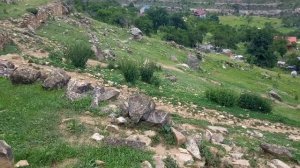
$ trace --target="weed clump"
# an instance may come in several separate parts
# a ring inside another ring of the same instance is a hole
[[[211,88],[207,90],[206,90],[205,94],[208,99],[220,105],[228,107],[232,107],[236,105],[238,101],[239,97],[237,93],[232,90],[221,88]]]
[[[240,97],[238,103],[238,104],[241,108],[248,109],[254,111],[258,111],[264,113],[270,113],[272,110],[271,104],[268,100],[257,95],[252,93],[243,93]]]
[[[147,83],[151,83],[153,78],[154,73],[156,70],[156,64],[152,62],[150,62],[146,60],[142,66],[140,67],[140,71],[141,79],[142,81]]]
[[[123,75],[126,81],[126,82],[130,83],[135,84],[135,83],[139,78],[140,73],[139,72],[139,66],[137,62],[129,59],[121,59],[118,64],[119,66],[119,68]]]
[[[163,160],[165,164],[165,167],[168,168],[179,168],[178,164],[177,164],[176,160],[175,160],[170,156],[168,154],[167,158],[166,158]]]
[[[72,65],[73,65],[78,68],[85,68],[87,60],[93,56],[93,52],[90,47],[90,46],[85,43],[84,43],[81,41],[77,41],[71,45],[70,44],[67,48],[66,54],[66,58],[70,61],[71,61]]]

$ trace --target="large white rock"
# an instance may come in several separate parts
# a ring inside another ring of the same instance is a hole
[[[201,157],[199,148],[196,142],[193,138],[188,138],[186,144],[186,149],[191,153],[193,157],[199,160],[201,160]]]

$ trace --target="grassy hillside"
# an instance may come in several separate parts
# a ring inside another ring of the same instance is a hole
[[[29,8],[35,8],[48,3],[49,2],[53,1],[51,0],[23,0],[15,4],[5,4],[1,2],[0,3],[0,20],[6,19],[11,18],[9,17],[16,18],[21,17],[25,12],[26,14],[26,9]]]
[[[6,88],[0,90],[1,97],[0,100],[0,139],[5,139],[13,148],[15,155],[15,161],[27,159],[32,168],[49,167],[66,167],[91,168],[95,167],[95,160],[101,160],[105,162],[106,167],[114,168],[119,167],[126,167],[130,168],[135,167],[139,167],[140,163],[145,160],[151,160],[151,153],[130,148],[124,147],[114,147],[93,143],[83,145],[79,145],[80,134],[84,134],[85,141],[88,141],[90,136],[94,133],[94,128],[90,128],[85,125],[81,124],[75,120],[67,125],[67,133],[62,130],[61,125],[63,117],[71,118],[84,113],[90,106],[90,101],[85,100],[72,103],[65,98],[63,90],[53,91],[46,91],[39,85],[12,85],[9,80],[0,78],[0,88]],[[70,145],[65,136],[69,134],[77,139],[76,145]],[[72,160],[69,164],[68,160]],[[61,163],[66,160],[67,162]]]
[[[291,32],[295,30],[294,28],[287,28],[283,26],[282,21],[281,19],[275,18],[270,18],[259,16],[253,16],[249,17],[243,16],[237,17],[239,16],[219,16],[220,20],[221,23],[224,24],[232,26],[236,26],[247,25],[255,27],[262,28],[264,27],[266,23],[270,23],[273,27],[283,33],[286,33]]]
[[[140,82],[136,85],[152,96],[163,97],[174,103],[179,102],[188,104],[191,103],[198,105],[201,107],[207,107],[227,111],[237,116],[249,114],[251,117],[272,120],[270,121],[283,122],[292,125],[299,126],[300,115],[297,106],[300,102],[296,97],[300,95],[300,91],[298,87],[300,84],[300,78],[291,78],[288,72],[280,72],[272,69],[268,70],[256,67],[251,68],[248,64],[235,62],[224,55],[218,55],[210,54],[205,57],[204,61],[201,65],[202,71],[183,71],[177,68],[177,63],[186,63],[186,57],[191,51],[188,49],[181,49],[175,48],[158,39],[145,37],[142,41],[137,41],[131,40],[127,29],[119,28],[105,24],[100,22],[94,21],[92,25],[93,29],[98,32],[98,36],[101,42],[100,46],[104,50],[108,49],[113,51],[117,56],[117,58],[124,57],[128,57],[137,60],[149,59],[161,64],[165,70],[160,73],[162,81],[162,85],[159,90],[154,86]],[[262,114],[241,109],[236,107],[230,108],[221,107],[207,100],[204,95],[205,90],[211,87],[215,87],[220,85],[223,87],[232,89],[238,92],[250,91],[266,97],[268,92],[273,89],[277,91],[283,98],[283,103],[280,104],[273,102],[274,109],[271,115]],[[62,23],[56,22],[52,22],[40,29],[37,33],[43,36],[48,37],[59,42],[63,43],[65,42],[55,35],[59,32],[64,31],[64,27],[54,26]],[[112,71],[105,69],[98,69],[97,68],[87,70],[93,73],[102,73],[106,79],[111,80],[119,84],[125,84],[123,77],[119,71]],[[163,78],[165,74],[173,74],[178,78],[178,82],[172,83]],[[234,67],[227,66],[225,70],[222,68],[226,61],[234,64]],[[178,57],[178,62],[173,62],[169,59],[172,55]],[[80,32],[81,28],[72,27]],[[67,33],[65,39],[70,38]],[[269,76],[269,78],[264,77]]]

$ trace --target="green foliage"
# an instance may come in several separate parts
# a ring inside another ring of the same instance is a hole
[[[238,104],[241,108],[248,109],[254,111],[258,111],[264,113],[270,113],[272,110],[271,104],[268,100],[257,95],[252,93],[244,93],[240,96]]]
[[[238,94],[234,91],[229,89],[219,88],[211,88],[207,90],[206,90],[205,94],[208,99],[220,105],[228,107],[231,107],[236,105],[238,100]]]
[[[285,57],[287,64],[292,66],[293,65],[297,67],[295,68],[299,70],[300,68],[300,60],[298,59],[299,55],[295,52],[292,53],[288,54],[285,56]]]
[[[139,72],[139,64],[135,61],[131,60],[127,58],[123,59],[120,59],[118,63],[120,69],[127,83],[128,82],[134,84],[139,78],[140,73]]]
[[[77,41],[73,44],[69,45],[66,52],[66,57],[70,62],[71,60],[72,65],[73,65],[78,68],[85,68],[87,60],[93,56],[93,52],[90,47],[90,46],[85,43],[81,41]]]
[[[154,135],[156,136],[151,137],[151,146],[155,146],[159,144],[160,142],[160,136],[158,135]]]
[[[71,120],[67,122],[67,127],[68,131],[74,134],[78,134],[83,132],[85,129],[85,127],[80,123],[74,119]]]
[[[38,13],[38,9],[36,8],[27,8],[26,11],[35,15],[39,14]]]
[[[54,63],[57,64],[61,63],[63,59],[64,55],[64,53],[62,51],[58,50],[53,50],[55,51],[50,51],[48,58]]]
[[[3,46],[5,47],[1,50],[0,51],[0,55],[5,55],[11,53],[18,53],[19,51],[19,49],[17,45],[12,42]]]
[[[277,39],[273,41],[272,47],[272,51],[276,51],[280,54],[281,58],[285,53],[286,55],[287,49],[287,40],[285,39]]]
[[[175,159],[174,159],[170,156],[168,154],[167,158],[166,158],[163,160],[165,164],[165,167],[168,168],[179,168],[179,167]]]
[[[175,145],[176,140],[174,136],[174,135],[171,130],[171,126],[169,125],[164,125],[159,132],[163,139],[165,143],[165,144],[170,145]]]
[[[201,142],[201,144],[199,148],[200,150],[201,155],[205,158],[205,166],[210,167],[220,167],[221,161],[219,157],[214,155],[210,150],[209,145],[210,147],[210,143],[205,141]]]
[[[152,34],[153,28],[153,23],[151,19],[147,16],[140,16],[142,17],[138,17],[135,21],[135,26],[139,28],[142,32],[149,36],[150,36],[151,32]]]

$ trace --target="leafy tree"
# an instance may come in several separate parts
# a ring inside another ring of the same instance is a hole
[[[279,53],[281,57],[287,52],[287,40],[283,38],[284,39],[278,39],[274,40],[272,45],[272,49],[275,53],[275,51]]]
[[[253,36],[253,37],[250,43],[249,44],[247,52],[252,55],[248,59],[248,61],[255,64],[259,66],[266,67],[274,67],[277,61],[277,57],[274,54],[272,50],[273,36],[271,32],[266,28],[260,30],[258,29]]]
[[[169,19],[169,15],[166,10],[167,9],[161,8],[150,8],[146,13],[152,21],[153,23],[153,27],[154,31],[157,31],[160,26],[164,26],[168,24]]]
[[[287,64],[293,66],[293,65],[296,66],[296,70],[300,71],[298,70],[300,70],[300,60],[297,58],[300,57],[297,53],[293,52],[294,53],[289,54],[286,56],[286,60]]]
[[[187,29],[186,23],[184,21],[182,17],[183,17],[182,14],[176,13],[172,15],[171,15],[169,19],[169,25],[172,26],[177,27],[175,28]]]
[[[135,26],[142,30],[143,32],[144,33],[149,36],[151,33],[153,29],[153,23],[151,19],[147,16],[142,16],[138,18],[135,21]]]

